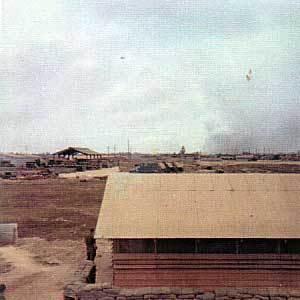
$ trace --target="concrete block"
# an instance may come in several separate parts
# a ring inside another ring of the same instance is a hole
[[[0,245],[3,245],[14,244],[17,242],[18,234],[18,230],[17,223],[3,223],[5,224],[0,224]]]
[[[248,299],[253,298],[253,295],[249,294],[237,294],[237,297],[235,298],[240,299]],[[265,298],[268,298],[264,300],[266,300],[269,298],[267,297]],[[264,296],[259,296],[262,297],[266,297]]]
[[[270,297],[258,295],[255,295],[255,298],[262,300],[268,300],[269,298]]]
[[[221,297],[216,297],[213,299],[218,300],[228,300],[231,298],[227,296],[219,296]]]
[[[105,296],[100,299],[104,300],[115,300],[114,297]]]
[[[194,299],[194,294],[181,294],[183,295],[178,295],[177,298],[182,299]]]
[[[215,298],[215,294],[211,292],[206,292],[203,294],[197,295],[196,298],[198,299],[207,300],[211,300]]]

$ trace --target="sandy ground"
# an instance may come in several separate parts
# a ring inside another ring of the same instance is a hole
[[[84,260],[84,250],[83,243],[74,241],[55,241],[49,242],[45,240],[37,238],[31,238],[29,239],[22,239],[19,246],[8,246],[0,247],[0,254],[2,263],[10,263],[10,271],[1,274],[1,282],[5,283],[7,287],[5,295],[8,300],[38,300],[42,299],[53,300],[63,300],[62,292],[64,285],[68,282],[78,266],[78,262]]]
[[[0,181],[0,222],[18,222],[19,239],[17,245],[0,247],[0,283],[5,283],[7,287],[5,294],[6,300],[62,300],[62,288],[68,283],[78,268],[78,264],[85,260],[85,247],[83,238],[91,228],[96,226],[97,218],[103,195],[105,184],[104,180],[89,180],[83,183],[78,179],[69,180],[63,179],[47,179],[49,180],[26,181]]]
[[[185,161],[184,166],[185,172],[197,172],[201,173],[203,172],[207,172],[207,167],[210,167],[213,173],[216,170],[221,170],[227,173],[300,173],[300,162],[284,161],[249,161],[220,161],[204,161]]]

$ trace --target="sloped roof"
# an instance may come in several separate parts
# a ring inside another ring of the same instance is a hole
[[[300,238],[300,175],[294,174],[131,174],[122,173],[109,176],[96,230],[96,238]]]
[[[95,151],[88,148],[78,147],[68,147],[68,148],[58,151],[52,154],[57,154],[67,155],[76,154],[80,153],[86,155],[101,155],[101,154]]]

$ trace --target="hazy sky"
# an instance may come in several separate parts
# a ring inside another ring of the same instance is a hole
[[[0,58],[0,151],[54,151],[67,146],[86,146],[101,152],[116,145],[118,150],[125,150],[129,138],[134,151],[161,152],[179,151],[182,144],[189,151],[227,151],[251,149],[300,150],[300,70],[300,1],[279,0],[261,1],[252,0],[220,1],[207,0],[189,1],[136,0],[132,1],[60,0],[0,0],[2,5],[2,22]],[[252,80],[247,81],[245,76],[250,68],[254,71]]]

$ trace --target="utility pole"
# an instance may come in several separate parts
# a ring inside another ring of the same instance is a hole
[[[109,157],[110,149],[110,148],[111,147],[107,146],[107,154]]]
[[[128,159],[129,161],[130,155],[130,142],[128,138],[127,145]]]
[[[114,158],[116,155],[116,145],[114,145]]]

